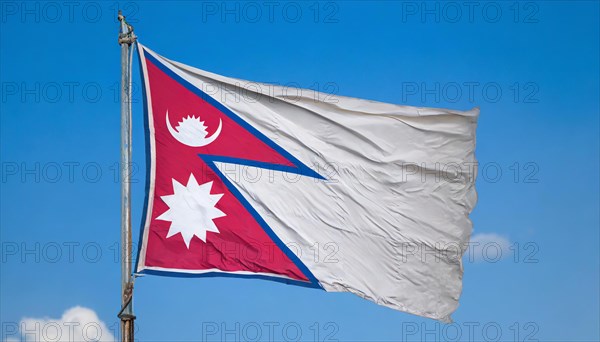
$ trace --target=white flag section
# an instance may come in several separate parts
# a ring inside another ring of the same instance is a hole
[[[141,54],[160,63],[161,67],[204,92],[324,179],[253,165],[236,165],[216,159],[216,166],[272,231],[297,257],[326,291],[353,293],[363,298],[394,309],[447,322],[457,307],[462,288],[462,255],[470,236],[472,226],[469,216],[476,202],[475,179],[475,134],[479,110],[462,111],[404,106],[327,94],[314,91],[253,82],[221,76],[166,59],[140,45]],[[209,231],[205,241],[197,240],[200,245],[219,233]],[[224,123],[219,139],[224,139],[228,127]],[[148,247],[145,236],[142,255]],[[232,215],[222,208],[223,215]],[[185,185],[187,178],[177,182]]]

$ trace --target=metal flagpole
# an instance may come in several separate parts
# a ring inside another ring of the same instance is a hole
[[[135,317],[132,306],[133,292],[132,263],[132,243],[130,199],[130,179],[131,151],[131,68],[129,55],[136,38],[132,26],[127,23],[120,9],[117,16],[120,22],[119,43],[121,47],[121,248],[121,286],[122,294],[121,309],[118,315],[121,321],[121,336],[123,342],[134,342],[134,323]]]

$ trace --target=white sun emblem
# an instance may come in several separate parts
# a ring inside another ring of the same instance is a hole
[[[215,132],[209,137],[207,132],[205,122],[201,121],[200,117],[190,116],[184,118],[179,123],[176,129],[172,127],[169,118],[169,114],[167,110],[166,115],[166,124],[169,131],[173,137],[181,143],[193,147],[200,147],[208,145],[215,141],[221,132],[222,128],[222,122],[219,118],[219,125]]]
[[[208,231],[218,233],[219,231],[212,219],[226,216],[227,215],[215,207],[216,203],[220,200],[223,194],[211,194],[212,181],[199,185],[192,173],[186,186],[182,185],[174,179],[172,180],[174,195],[161,196],[161,198],[170,208],[156,219],[171,222],[167,237],[168,238],[180,232],[188,249],[189,249],[191,239],[195,235],[206,243],[206,235]]]

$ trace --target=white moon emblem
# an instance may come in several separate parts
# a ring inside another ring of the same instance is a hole
[[[206,130],[207,126],[204,125],[204,121],[200,121],[200,117],[190,116],[181,120],[175,130],[171,125],[169,119],[168,110],[166,116],[166,123],[169,131],[176,140],[185,145],[193,147],[201,147],[209,144],[216,140],[220,133],[222,128],[222,122],[220,118],[218,129],[209,137],[207,137],[208,133]]]

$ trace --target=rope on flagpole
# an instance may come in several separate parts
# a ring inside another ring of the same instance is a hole
[[[133,282],[129,282],[128,285],[127,291],[125,293],[126,298],[127,298],[124,304],[121,308],[117,316],[117,317],[122,318],[124,310],[128,307],[132,300],[133,296],[132,297],[133,291]]]

